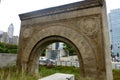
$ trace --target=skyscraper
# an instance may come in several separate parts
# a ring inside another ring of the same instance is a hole
[[[115,10],[111,10],[109,14],[109,19],[110,33],[110,40],[112,47],[111,45],[112,51],[111,49],[112,53],[116,54],[119,53],[120,53],[120,9],[113,9]]]
[[[7,43],[7,39],[8,37],[7,32],[3,32],[1,39],[1,42]]]
[[[12,38],[13,39],[14,27],[12,23],[11,23],[9,27],[8,28],[8,43],[12,44],[13,43],[12,40],[13,42]]]
[[[19,45],[18,44],[18,36],[13,36],[12,40],[13,38],[13,44]]]
[[[1,30],[0,33],[0,43],[2,39],[2,36],[3,32]]]

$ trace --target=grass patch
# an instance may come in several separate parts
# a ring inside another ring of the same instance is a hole
[[[48,76],[55,73],[60,73],[73,74],[75,75],[75,80],[91,80],[93,79],[87,78],[83,78],[79,77],[79,69],[72,66],[71,67],[59,66],[48,67],[44,66],[40,66],[39,68],[40,74],[42,77]],[[120,70],[117,69],[113,69],[113,80],[120,80]]]
[[[114,80],[120,80],[120,70],[116,69],[113,69],[113,76]]]
[[[42,76],[43,77],[51,75],[55,73],[63,73],[70,74],[74,74],[75,78],[75,80],[92,80],[94,79],[87,78],[83,78],[79,76],[79,69],[73,66],[69,67],[65,66],[40,66],[39,69],[40,73],[39,71],[41,77]]]
[[[60,73],[73,74],[78,77],[79,75],[78,76],[79,72],[78,68],[72,67],[58,66],[47,67],[45,66],[41,66],[39,67],[40,75],[43,77],[56,73]]]
[[[37,78],[28,74],[24,73],[19,73],[16,67],[14,66],[12,67],[8,67],[0,68],[0,80],[37,80]]]
[[[58,66],[40,66],[39,69],[39,75],[42,77],[48,76],[55,73],[63,73],[70,74],[74,74],[76,79],[74,80],[93,80],[89,78],[83,78],[79,77],[79,69],[72,66],[73,67]],[[0,68],[0,80],[38,80],[38,77],[24,73],[19,73],[16,67],[17,66],[14,66],[10,67]],[[113,71],[113,75],[114,79],[112,80],[120,80],[120,70],[114,69]]]

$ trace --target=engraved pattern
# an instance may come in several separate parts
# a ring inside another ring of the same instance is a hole
[[[83,33],[92,38],[96,37],[98,32],[99,32],[99,28],[100,24],[99,17],[91,17],[87,18],[89,17],[86,17],[82,18],[79,22],[78,20],[78,25]]]
[[[23,36],[24,38],[28,38],[29,37],[31,33],[31,29],[30,28],[26,28],[23,32]]]

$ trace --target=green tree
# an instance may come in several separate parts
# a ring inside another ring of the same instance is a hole
[[[0,53],[17,53],[18,47],[17,45],[10,44],[4,43],[0,43]]]
[[[45,48],[43,51],[42,49],[41,56],[45,56],[46,50]]]
[[[68,53],[68,55],[72,56],[70,55],[75,55],[76,52],[75,51],[73,48],[74,47],[72,47],[68,44],[64,43],[63,45],[63,49]]]

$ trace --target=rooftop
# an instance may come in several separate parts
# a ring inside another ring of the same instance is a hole
[[[49,8],[35,11],[21,14],[19,15],[21,20],[25,20],[33,18],[46,16],[56,14],[60,14],[61,13],[73,11],[77,10],[90,8],[93,7],[102,6],[100,1],[103,1],[101,0],[84,0],[86,1],[82,1],[73,3],[60,6]]]

